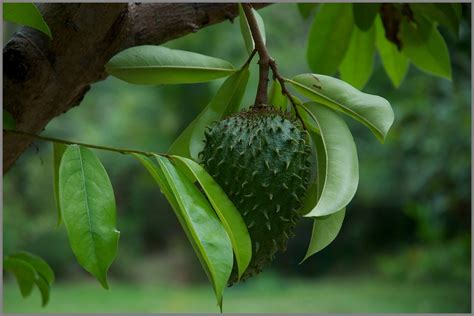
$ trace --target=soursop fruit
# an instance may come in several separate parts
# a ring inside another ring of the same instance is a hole
[[[301,215],[298,213],[303,198],[308,187],[311,170],[311,150],[308,133],[303,129],[300,123],[289,114],[281,112],[269,106],[252,108],[248,111],[232,115],[208,127],[205,133],[205,146],[200,155],[204,167],[223,189],[241,213],[248,228],[252,243],[252,259],[241,280],[260,272],[265,265],[272,261],[276,252],[285,250],[289,237],[293,236],[293,230],[297,221]],[[237,281],[237,273],[235,267],[229,282],[229,285]]]

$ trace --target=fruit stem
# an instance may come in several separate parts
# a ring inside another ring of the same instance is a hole
[[[264,41],[250,3],[243,3],[242,6],[250,28],[255,45],[255,49],[258,53],[260,58],[258,63],[259,65],[259,80],[256,98],[255,101],[255,107],[263,107],[268,104],[267,89],[269,80],[268,77],[270,67],[272,71],[274,79],[278,80],[281,86],[283,95],[287,96],[295,111],[297,117],[301,122],[305,126],[292,95],[290,94],[285,85],[285,79],[280,74],[275,60],[270,56]]]
[[[259,65],[259,80],[255,102],[255,107],[261,107],[266,106],[268,102],[267,93],[268,81],[269,81],[268,77],[270,65],[271,58],[265,45],[256,19],[253,13],[251,5],[248,3],[243,3],[242,5],[255,45],[255,49],[258,53],[260,58],[258,63]]]
[[[119,148],[110,147],[84,143],[70,141],[62,139],[44,136],[42,136],[35,134],[17,130],[9,130],[3,129],[3,133],[9,133],[18,135],[34,139],[51,142],[64,144],[69,145],[74,145],[74,144],[96,149],[108,151],[122,153],[120,154],[125,154],[136,153],[148,156],[159,155],[168,157],[168,154],[148,152],[136,150]]]

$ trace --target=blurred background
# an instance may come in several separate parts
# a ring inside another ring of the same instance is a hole
[[[224,312],[468,312],[471,308],[471,212],[471,133],[471,57],[470,7],[466,5],[458,39],[440,27],[449,47],[453,70],[453,82],[425,74],[412,66],[400,88],[394,89],[376,57],[373,76],[364,91],[382,96],[390,101],[395,112],[395,122],[383,146],[363,125],[345,118],[354,134],[360,162],[360,183],[355,198],[348,207],[344,224],[338,237],[330,246],[300,265],[308,244],[312,225],[310,220],[302,219],[286,252],[278,255],[272,265],[257,277],[227,289],[224,294]],[[41,309],[39,292],[23,300],[12,276],[4,275],[4,312],[218,312],[212,289],[172,210],[147,171],[132,158],[113,153],[96,151],[109,173],[116,194],[118,217],[117,226],[121,233],[118,255],[110,270],[110,290],[103,290],[95,279],[80,268],[70,250],[64,226],[57,227],[52,177],[52,147],[50,143],[36,142],[21,157],[3,179],[3,250],[6,254],[25,249],[46,259],[56,272],[57,280],[53,286],[49,306]],[[42,134],[75,141],[159,152],[165,152],[173,141],[207,104],[223,80],[202,84],[170,86],[135,86],[110,77],[104,81],[94,84],[80,105],[52,121]],[[268,47],[285,77],[309,71],[306,61],[306,41],[310,20],[301,19],[295,4],[275,4],[259,11],[265,21]],[[237,20],[219,24],[167,43],[167,47],[194,51],[229,60],[235,65],[241,65],[247,59]],[[245,104],[251,104],[256,92],[258,69],[253,63],[252,74],[244,100]],[[8,39],[17,30],[12,24],[4,24],[4,39]]]

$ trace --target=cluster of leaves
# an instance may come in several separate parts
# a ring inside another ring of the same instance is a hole
[[[312,12],[317,10],[311,25],[308,37],[307,54],[308,64],[313,71],[323,74],[332,75],[339,71],[341,79],[360,89],[364,87],[371,76],[376,49],[387,74],[395,87],[399,86],[403,80],[411,63],[420,69],[430,74],[444,78],[451,79],[451,69],[449,53],[445,42],[441,34],[438,30],[438,25],[445,27],[457,36],[461,17],[461,3],[455,3],[383,3],[367,3],[333,4],[299,4],[300,12],[305,19],[311,16]]]
[[[54,281],[54,273],[50,266],[41,258],[28,252],[19,252],[5,257],[3,261],[3,270],[13,273],[17,280],[22,296],[26,297],[30,295],[35,285],[37,286],[41,294],[42,300],[42,305],[45,306],[49,300],[50,287]]]
[[[190,52],[149,45],[129,48],[119,53],[108,62],[106,69],[109,74],[130,83],[148,85],[197,83],[227,77],[211,101],[175,141],[167,154],[161,154],[122,149],[112,150],[130,155],[139,161],[151,175],[170,204],[214,288],[218,304],[222,309],[222,294],[230,276],[235,258],[239,276],[246,270],[252,254],[249,234],[240,213],[215,181],[198,163],[198,153],[202,150],[205,128],[212,122],[245,109],[241,103],[250,76],[249,67],[255,47],[247,21],[240,7],[240,27],[249,56],[242,67],[237,68],[225,60]],[[317,166],[313,173],[312,183],[305,198],[303,212],[314,221],[313,232],[305,259],[324,248],[334,240],[340,230],[347,206],[356,192],[359,177],[357,151],[352,135],[340,113],[348,116],[365,125],[382,143],[394,119],[393,111],[388,101],[381,97],[364,93],[344,81],[328,76],[339,69],[342,77],[357,87],[363,86],[368,79],[349,77],[363,73],[366,69],[345,68],[362,62],[352,54],[372,55],[358,45],[368,36],[373,47],[377,23],[384,28],[378,16],[378,6],[369,25],[360,26],[356,21],[356,6],[337,4],[323,4],[320,8],[311,27],[309,51],[310,66],[317,68],[320,74],[306,73],[284,80],[304,101],[284,93],[280,82],[274,80],[269,99],[272,105],[283,110],[297,112],[311,136],[313,149],[317,156]],[[108,288],[107,272],[116,255],[119,237],[116,227],[116,207],[112,184],[102,163],[86,145],[65,145],[57,141],[54,145],[54,185],[58,211],[58,223],[64,223],[73,252],[82,267],[97,278],[104,288]],[[382,56],[383,47],[390,47],[388,62],[393,68],[385,66],[394,83],[399,84],[405,71],[396,82],[388,69],[399,71],[404,59],[408,66],[409,44],[401,52],[383,36],[384,46],[378,46]],[[262,18],[254,11],[261,33],[265,34]],[[339,39],[346,43],[346,47],[331,51]],[[432,28],[428,37],[431,44],[431,34],[439,34],[431,23]],[[421,68],[413,54],[409,56],[410,60]],[[432,47],[423,40],[419,48]],[[346,62],[346,58],[355,58],[356,62]],[[88,146],[103,149],[112,149],[98,146]]]

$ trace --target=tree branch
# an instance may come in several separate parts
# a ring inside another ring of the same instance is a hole
[[[146,3],[140,4],[114,3],[43,3],[39,7],[53,34],[52,41],[34,29],[24,27],[8,42],[3,51],[4,67],[4,109],[11,113],[19,130],[37,134],[41,132],[50,120],[80,103],[91,84],[106,78],[104,66],[109,59],[119,51],[132,46],[147,44],[159,44],[222,21],[233,18],[238,15],[237,5],[226,3],[205,3],[201,4],[183,3]],[[3,135],[3,171],[6,172],[31,142],[31,139],[9,133]],[[268,4],[259,4],[259,8]]]

